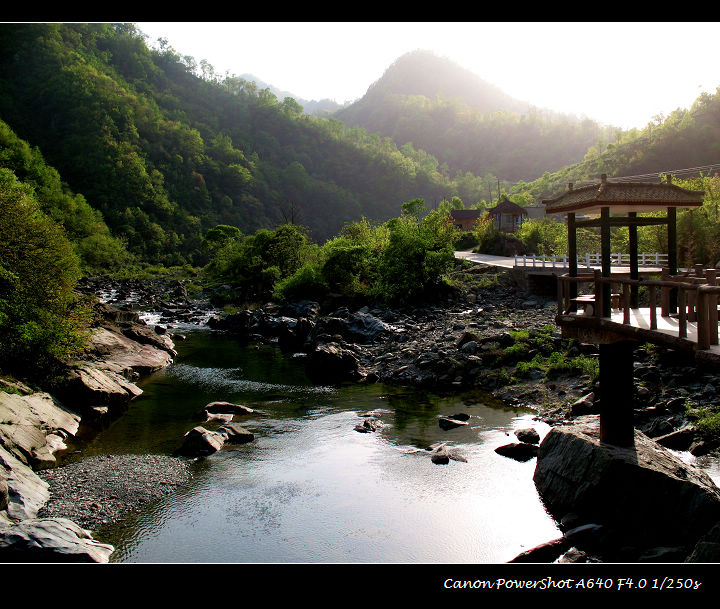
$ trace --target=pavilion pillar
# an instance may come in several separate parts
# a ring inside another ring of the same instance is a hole
[[[569,275],[572,277],[577,277],[578,273],[577,264],[577,240],[575,220],[575,213],[568,213],[567,219],[568,235],[568,253]],[[570,298],[577,298],[578,283],[574,282],[570,282]]]
[[[630,278],[637,281],[639,277],[638,248],[638,243],[637,224],[633,223],[632,219],[637,217],[637,212],[629,212],[628,217],[630,218],[629,229],[629,246],[630,268]],[[630,306],[633,308],[639,308],[639,294],[637,285],[632,285],[630,293]]]
[[[667,230],[668,252],[668,266],[670,275],[677,275],[677,211],[675,207],[667,207]],[[670,290],[669,313],[677,313],[677,294],[676,290]]]
[[[603,277],[611,277],[611,260],[610,227],[610,211],[609,207],[602,207],[600,219],[601,237],[601,268]],[[601,313],[603,317],[611,317],[611,283],[603,283],[602,289],[603,299],[603,309]]]
[[[633,351],[634,343],[630,341],[623,341],[615,343],[599,345],[600,426],[600,442],[625,447],[634,446],[633,395],[634,388],[633,377]]]

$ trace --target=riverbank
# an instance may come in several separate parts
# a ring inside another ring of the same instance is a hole
[[[111,458],[100,461],[102,468],[81,465],[56,468],[60,459],[79,438],[90,436],[122,414],[129,402],[142,393],[136,382],[141,376],[169,365],[176,354],[171,336],[148,326],[133,311],[122,311],[99,302],[95,305],[96,321],[91,329],[88,347],[82,358],[68,364],[65,370],[40,389],[28,387],[24,383],[3,379],[0,394],[0,561],[9,562],[106,562],[114,548],[95,541],[86,527],[94,528],[98,520],[87,517],[92,513],[104,520],[116,519],[128,511],[157,499],[161,486],[149,492],[142,491],[160,484],[180,484],[189,478],[183,463],[158,463],[156,459]],[[43,476],[42,472],[55,483],[53,488]],[[92,475],[83,479],[84,470],[90,470]],[[84,507],[86,498],[90,499],[88,511]]]

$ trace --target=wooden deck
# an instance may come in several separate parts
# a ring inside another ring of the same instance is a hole
[[[611,344],[628,340],[647,342],[693,353],[697,363],[720,365],[720,320],[717,307],[720,302],[720,287],[716,282],[716,269],[709,269],[702,274],[679,276],[663,280],[631,280],[619,277],[603,278],[596,270],[592,276],[572,277],[565,275],[558,277],[558,313],[556,320],[564,335],[599,344]],[[651,307],[630,307],[630,289],[641,286],[647,287]],[[590,284],[591,294],[574,297],[570,290],[571,284]],[[670,306],[670,293],[676,294],[677,304]],[[612,286],[612,307],[607,301],[609,295],[607,291]]]

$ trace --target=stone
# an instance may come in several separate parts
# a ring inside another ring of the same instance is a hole
[[[4,470],[7,488],[7,514],[11,519],[18,520],[34,518],[40,509],[49,499],[48,484],[43,480],[27,465],[19,460],[0,445],[0,470]]]
[[[532,444],[538,444],[540,440],[539,434],[536,429],[532,428],[522,428],[524,429],[519,429],[514,432],[515,436],[522,442]]]
[[[63,439],[77,434],[80,423],[80,416],[68,409],[51,395],[43,392],[26,395],[19,395],[0,392],[0,443],[18,459],[36,469],[41,469],[54,466],[56,461],[54,453],[65,448]]]
[[[91,406],[107,406],[112,410],[125,407],[129,401],[142,394],[142,390],[116,372],[109,370],[104,370],[87,363],[81,363],[67,373],[66,378],[58,383],[54,393],[60,397],[64,403],[68,403],[83,416]]]
[[[363,433],[373,432],[382,427],[382,423],[374,417],[370,416],[365,418],[363,422],[355,426],[354,430],[358,432]]]
[[[458,415],[454,415],[450,417],[439,417],[438,422],[439,426],[444,430],[449,430],[458,427],[465,426],[469,425],[468,421],[456,418],[454,418]]]
[[[557,519],[570,512],[579,513],[584,520],[618,528],[643,539],[645,546],[670,546],[692,542],[708,531],[720,517],[720,491],[703,471],[685,463],[636,429],[633,447],[621,447],[599,442],[599,417],[581,417],[573,424],[553,428],[540,444],[534,478],[537,489],[549,513]]]
[[[667,448],[684,451],[688,450],[692,446],[697,434],[695,427],[691,425],[686,425],[679,429],[662,436],[655,438],[656,442]]]
[[[594,402],[594,393],[590,393],[575,401],[570,407],[571,412],[573,416],[580,416],[597,412]]]
[[[226,402],[216,401],[207,404],[204,409],[204,412],[208,414],[233,414],[242,415],[254,413],[253,409],[241,404]]]
[[[129,368],[141,374],[147,374],[165,367],[171,363],[174,356],[174,351],[165,344],[165,348],[160,348],[156,342],[140,343],[135,338],[149,340],[150,336],[156,340],[161,339],[173,343],[167,336],[160,337],[150,328],[146,326],[138,326],[146,329],[131,334],[131,336],[102,327],[96,328],[91,335],[91,353],[102,360],[104,366],[109,361],[121,369]]]
[[[207,456],[216,452],[221,449],[226,439],[225,435],[216,432],[210,431],[200,426],[194,428],[185,434],[182,446],[176,452],[177,455],[191,457]]]
[[[716,563],[720,562],[720,524],[716,524],[710,531],[699,540],[691,554],[687,559],[687,562],[696,563]]]
[[[523,442],[513,443],[497,447],[494,451],[503,456],[505,456],[521,462],[527,461],[535,457],[537,454],[538,447],[534,445]]]
[[[342,348],[337,342],[318,344],[308,355],[305,363],[308,376],[316,383],[338,383],[346,381],[358,380],[361,376],[358,359],[350,350]]]
[[[254,434],[246,429],[237,424],[229,423],[219,427],[216,431],[216,433],[221,434],[225,437],[227,442],[233,444],[241,444],[250,442],[254,440]]]
[[[7,474],[4,468],[0,468],[0,511],[6,510],[8,506],[9,498],[9,491],[7,481]]]
[[[16,523],[5,523],[0,520],[0,562],[13,562],[32,563],[45,562],[56,563],[61,562],[106,563],[114,550],[113,546],[95,541],[89,533],[68,519],[62,518],[37,519],[33,518]]]

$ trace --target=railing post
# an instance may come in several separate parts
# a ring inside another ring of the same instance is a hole
[[[653,285],[648,286],[649,290],[650,308],[650,328],[653,330],[657,329],[657,300],[656,287],[657,286]]]
[[[686,310],[687,300],[687,295],[684,287],[678,287],[678,301],[679,323],[678,329],[680,338],[687,338],[687,314]]]
[[[603,285],[601,281],[601,270],[595,268],[593,271],[594,278],[595,302],[595,307],[594,316],[598,317],[602,317],[603,305]]]
[[[669,305],[670,303],[669,292],[671,288],[667,286],[661,286],[661,316],[665,317],[669,315]],[[669,272],[668,268],[663,268],[661,272],[661,281],[668,281]]]
[[[708,308],[709,294],[702,291],[702,286],[699,286],[697,292],[697,348],[701,350],[709,349],[710,341],[708,319]]]
[[[630,324],[630,284],[623,283],[623,324]]]
[[[714,345],[718,344],[718,296],[714,291],[707,294],[706,306],[707,308],[708,330],[708,338],[709,344]],[[708,285],[714,286],[717,285],[717,271],[714,269],[707,269],[705,273]]]

